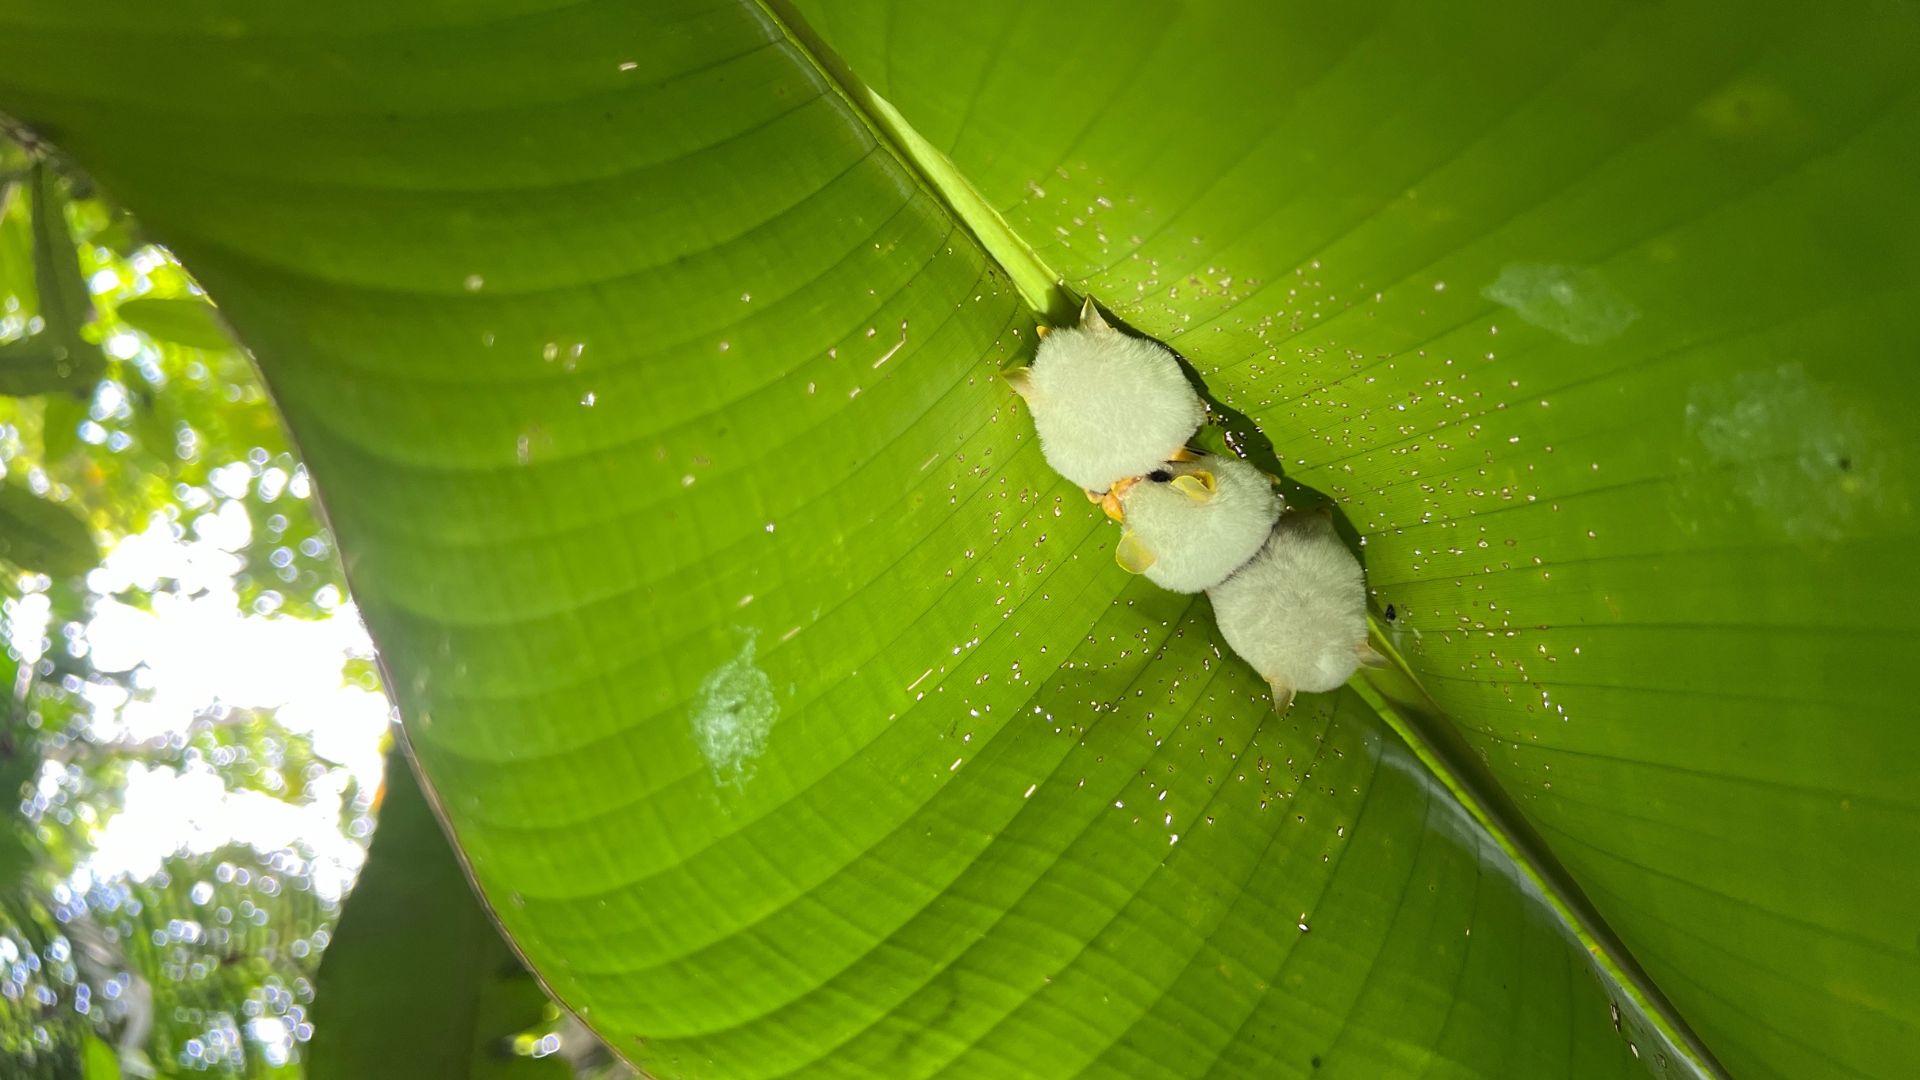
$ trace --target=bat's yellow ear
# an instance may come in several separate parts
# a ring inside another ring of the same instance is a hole
[[[1125,514],[1121,501],[1130,489],[1139,482],[1140,477],[1130,477],[1115,482],[1105,494],[1097,498],[1105,514],[1114,521],[1125,523]]]
[[[1052,326],[1042,323],[1035,326],[1035,334],[1037,339],[1044,340],[1048,334],[1052,332]]]
[[[1171,486],[1196,502],[1207,502],[1213,497],[1217,489],[1217,480],[1212,472],[1205,470],[1198,470],[1192,473],[1183,474],[1172,479]]]
[[[1295,699],[1296,693],[1293,687],[1278,679],[1269,681],[1276,713],[1284,714],[1288,710]]]
[[[1116,548],[1115,555],[1116,561],[1120,567],[1132,574],[1142,574],[1153,565],[1157,559],[1132,530],[1127,530],[1122,536]]]
[[[1384,668],[1388,666],[1388,662],[1386,658],[1372,648],[1369,642],[1364,640],[1356,645],[1355,650],[1356,655],[1362,665],[1369,668]]]
[[[1002,374],[1013,390],[1025,400],[1031,402],[1033,389],[1032,384],[1030,367],[1023,366],[1004,371]]]
[[[1095,332],[1109,332],[1112,328],[1104,319],[1098,309],[1092,296],[1088,295],[1085,299],[1081,311],[1081,327]]]
[[[1168,461],[1185,463],[1201,460],[1202,454],[1182,445],[1174,451]]]

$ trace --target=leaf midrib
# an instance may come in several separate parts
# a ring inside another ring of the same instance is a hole
[[[819,70],[832,89],[881,144],[938,199],[998,267],[1005,271],[1025,302],[1038,316],[1056,325],[1074,322],[1078,308],[1077,299],[1068,293],[1061,278],[1005,220],[943,153],[922,137],[891,104],[865,84],[824,40],[818,37],[786,0],[753,0],[793,47]]]

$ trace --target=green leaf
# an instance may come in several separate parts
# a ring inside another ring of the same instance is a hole
[[[0,176],[0,299],[17,292],[31,273],[31,252],[30,233],[23,214],[16,215],[15,207],[22,204],[27,174],[23,173]],[[6,146],[6,140],[0,139],[0,146]]]
[[[0,394],[15,396],[29,396],[60,391],[68,388],[70,366],[66,363],[65,354],[42,335],[0,343]]]
[[[60,356],[45,337],[29,337],[0,342],[0,395],[28,396],[66,388],[59,369]],[[32,241],[26,213],[15,216],[14,207],[22,202],[20,195],[25,185],[16,182],[16,177],[8,176],[0,180],[0,299],[5,299],[28,283],[32,273]]]
[[[151,298],[143,297],[120,304],[115,312],[119,318],[135,328],[157,339],[200,349],[221,350],[233,348],[233,343],[213,306],[201,300],[178,298]]]
[[[1455,727],[1691,1023],[1736,1076],[1904,1075],[1920,1052],[1920,949],[1902,899],[1920,892],[1920,789],[1911,780],[1920,736],[1897,678],[1913,635],[1886,620],[1916,596],[1916,385],[1906,362],[1920,328],[1920,222],[1909,193],[1920,141],[1920,19],[1900,4],[1727,10],[1711,4],[1297,8],[1257,33],[1239,11],[1118,6],[1092,21],[1070,8],[978,3],[962,9],[801,2],[818,27],[1048,264],[1190,356],[1219,398],[1259,420],[1293,479],[1334,493],[1365,538],[1370,581],[1396,641]],[[1065,39],[1108,58],[1099,69],[1061,62]]]
[[[0,723],[0,806],[14,808],[24,796],[25,786],[35,777],[41,762],[40,755],[24,744],[10,717],[8,723]],[[35,866],[34,850],[29,844],[26,825],[17,815],[9,813],[0,822],[0,898],[12,898]],[[18,678],[15,662],[10,660],[0,671]]]
[[[81,446],[79,431],[80,425],[90,417],[91,401],[68,395],[50,395],[42,399],[42,433],[44,458],[51,463],[65,458]]]
[[[324,957],[317,984],[314,1037],[309,1047],[308,1074],[319,1080],[395,1076],[432,1080],[565,1078],[570,1071],[561,1057],[534,1059],[512,1053],[512,1037],[540,1022],[548,1000],[502,939],[469,888],[466,876],[413,776],[405,755],[397,749],[389,755],[378,832],[345,914]]]
[[[156,9],[102,15],[35,0],[0,20],[0,106],[49,131],[189,263],[257,353],[324,491],[360,601],[473,874],[547,983],[620,1051],[659,1076],[1685,1075],[1902,1075],[1920,1050],[1920,960],[1901,904],[1920,881],[1910,711],[1889,679],[1907,632],[1884,625],[1913,591],[1911,380],[1896,360],[1915,335],[1913,13],[1887,5],[1740,15],[1706,3],[1512,11],[1511,5],[814,5],[815,30],[756,4],[371,6],[266,13],[227,4],[206,24]],[[997,369],[1028,352],[1035,310],[1059,318],[1056,276],[1181,349],[1221,402],[1258,420],[1290,477],[1338,497],[1364,548],[1384,627],[1420,685],[1308,698],[1274,718],[1253,675],[1218,647],[1205,604],[1122,580],[1099,515],[1045,469]],[[178,62],[177,108],[152,110],[143,61],[160,37]],[[1679,1009],[1667,1012],[1614,934]]]
[[[85,1041],[82,1056],[82,1077],[86,1080],[119,1080],[123,1076],[118,1055],[113,1047],[98,1037],[88,1036]]]
[[[30,218],[39,313],[45,323],[44,336],[54,358],[57,372],[76,393],[92,386],[105,370],[105,358],[97,346],[85,339],[80,329],[92,316],[91,297],[81,273],[73,236],[65,216],[66,198],[59,178],[42,163],[35,163]]]
[[[38,571],[58,576],[85,574],[100,562],[100,554],[87,523],[71,508],[37,495],[19,482],[0,482],[0,559],[23,570]]]

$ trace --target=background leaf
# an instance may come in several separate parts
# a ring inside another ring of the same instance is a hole
[[[10,804],[22,798],[26,786],[37,771],[40,758],[21,743],[11,715],[0,726],[0,799]],[[33,864],[32,853],[23,825],[10,819],[0,824],[0,898],[10,897],[24,882]],[[17,676],[17,670],[1,669],[8,675]]]
[[[57,575],[82,574],[96,566],[100,557],[87,524],[70,508],[35,494],[17,482],[0,483],[0,558],[21,569]]]
[[[502,939],[471,892],[464,873],[415,780],[404,754],[397,748],[389,755],[379,829],[349,907],[325,955],[318,981],[318,1011],[307,1071],[315,1079],[385,1077],[522,1080],[572,1075],[563,1059],[520,1057],[512,1052],[512,1036],[541,1022],[547,998]]]
[[[66,199],[59,178],[43,164],[35,164],[30,216],[36,291],[46,342],[51,349],[57,373],[73,389],[90,388],[105,369],[104,355],[80,333],[93,312],[90,296],[78,265],[72,234],[65,215]]]
[[[58,177],[41,163],[35,163],[27,174],[30,183],[16,183],[11,176],[0,184],[0,280],[16,286],[23,266],[30,266],[37,314],[41,320],[39,332],[0,342],[0,394],[26,396],[60,391],[81,392],[90,389],[104,371],[105,357],[79,331],[91,312],[90,299],[77,262],[73,237],[65,217],[66,198]],[[30,188],[32,197],[21,201],[17,196]],[[23,201],[28,208],[23,214],[15,209]]]
[[[0,394],[15,396],[29,396],[67,389],[69,366],[62,351],[43,338],[34,337],[0,343]]]
[[[143,297],[121,303],[116,310],[117,316],[130,325],[158,339],[195,348],[217,350],[232,348],[232,342],[212,305],[196,299]]]
[[[90,1037],[85,1042],[82,1063],[84,1080],[120,1080],[122,1073],[119,1057],[114,1049],[104,1041],[96,1037]]]

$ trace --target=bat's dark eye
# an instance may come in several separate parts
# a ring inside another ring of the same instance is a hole
[[[1171,473],[1166,470],[1156,470],[1148,473],[1148,479],[1154,482],[1161,483],[1165,483],[1170,481],[1172,477]]]

